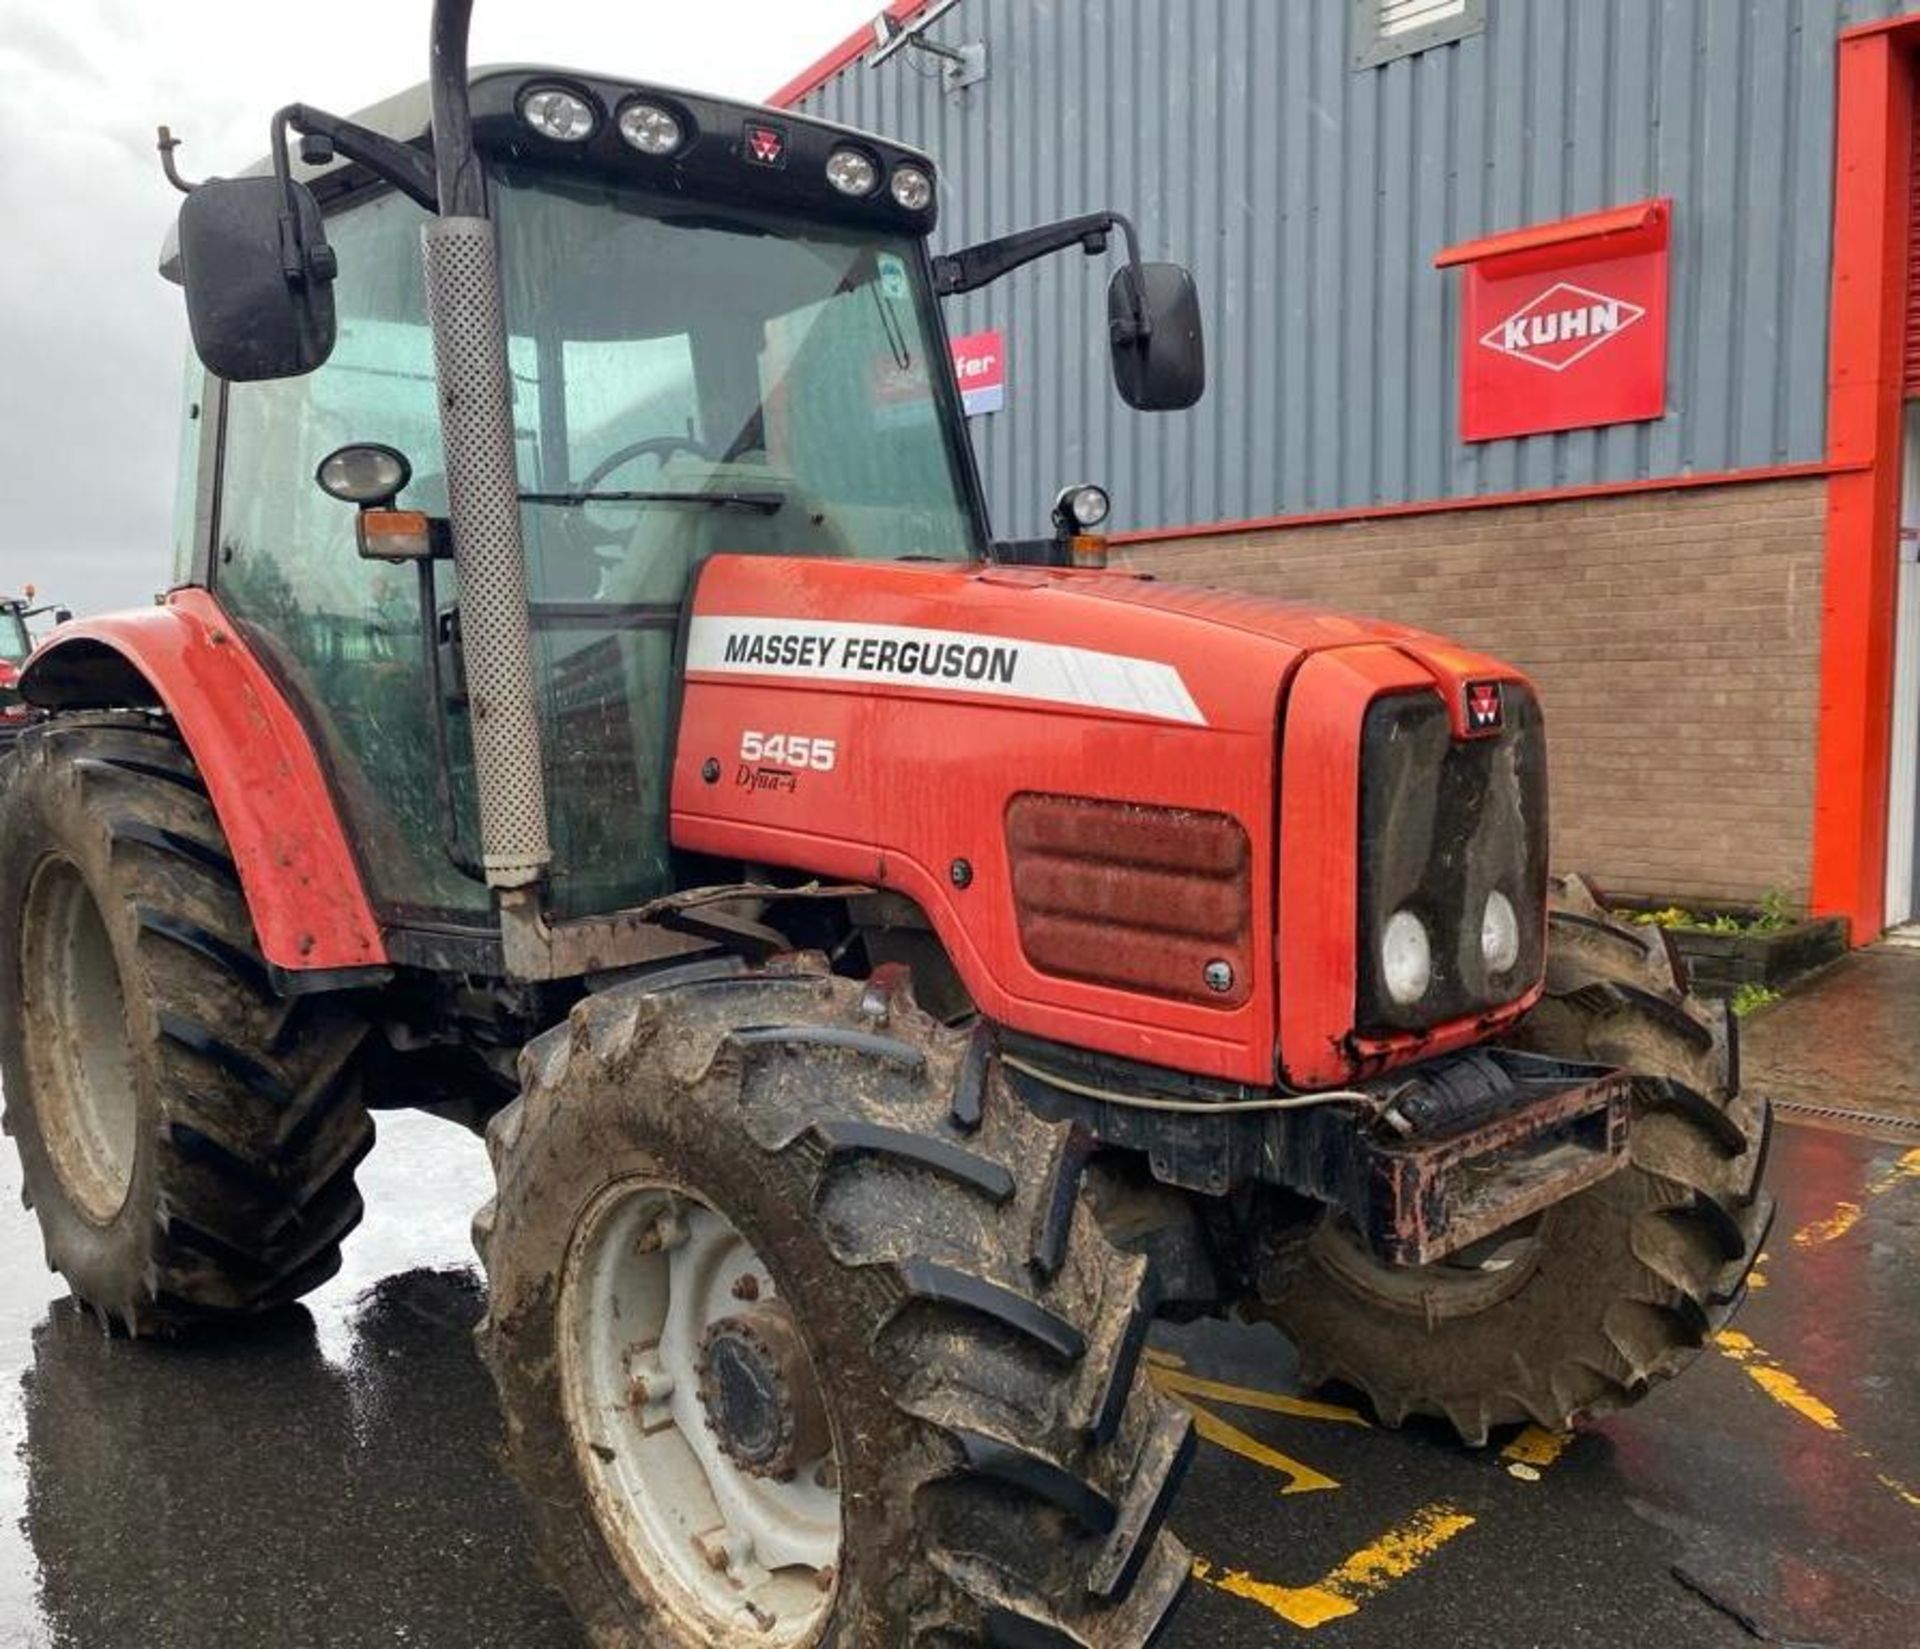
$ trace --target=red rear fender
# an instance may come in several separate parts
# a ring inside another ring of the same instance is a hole
[[[362,968],[386,963],[385,943],[312,742],[283,695],[206,590],[175,591],[163,606],[63,624],[31,658],[21,679],[28,700],[47,709],[160,707],[171,717],[201,772],[238,869],[262,951],[270,963],[293,972]]]

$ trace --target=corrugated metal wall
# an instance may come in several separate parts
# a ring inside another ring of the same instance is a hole
[[[1113,485],[1117,526],[1177,524],[1815,460],[1822,455],[1836,40],[1842,26],[1920,8],[1920,0],[1487,0],[1485,34],[1368,71],[1350,68],[1352,0],[964,0],[933,36],[990,47],[986,81],[949,94],[927,61],[905,53],[875,71],[857,63],[803,101],[807,111],[923,144],[944,164],[944,247],[1110,204],[1137,217],[1148,253],[1192,264],[1207,308],[1213,373],[1208,399],[1191,415],[1133,415],[1111,393],[1104,357],[1104,266],[1057,257],[953,306],[955,332],[993,325],[1009,333],[1010,409],[974,425],[1001,530],[1038,533],[1057,485],[1095,477]],[[1676,200],[1668,417],[1658,423],[1468,446],[1455,436],[1458,279],[1430,267],[1437,249],[1482,234],[1663,194]]]

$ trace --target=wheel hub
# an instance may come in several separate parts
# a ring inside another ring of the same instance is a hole
[[[707,1424],[730,1460],[752,1476],[788,1482],[802,1463],[819,1457],[829,1445],[829,1429],[790,1310],[776,1299],[712,1323],[703,1337],[699,1360],[699,1393]]]
[[[745,1643],[777,1649],[815,1646],[836,1598],[841,1542],[840,1471],[833,1426],[795,1314],[753,1244],[722,1213],[682,1189],[637,1177],[613,1182],[583,1212],[570,1244],[557,1310],[563,1404],[595,1513],[620,1562],[674,1623],[674,1642]]]

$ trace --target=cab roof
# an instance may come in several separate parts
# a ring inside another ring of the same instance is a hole
[[[876,162],[883,181],[902,165],[915,166],[937,181],[937,171],[925,153],[863,131],[792,112],[553,65],[503,64],[477,67],[469,79],[476,145],[488,158],[620,177],[681,192],[709,192],[927,235],[937,221],[937,204],[912,212],[894,202],[884,181],[866,198],[853,201],[825,182],[824,159],[839,147],[858,148]],[[569,145],[536,134],[517,116],[522,96],[542,86],[561,86],[587,98],[596,111],[596,125],[586,141]],[[431,140],[430,89],[425,81],[352,114],[351,121],[389,138],[424,148]],[[659,103],[674,111],[689,134],[679,151],[665,158],[641,155],[618,138],[618,110],[636,99]],[[294,153],[292,175],[312,187],[323,206],[369,183],[367,171],[342,157],[314,166]],[[776,161],[750,160],[749,130],[772,131],[780,140]],[[177,241],[170,227],[161,254],[161,273],[177,280]],[[273,170],[270,157],[261,157],[243,175],[265,175]]]

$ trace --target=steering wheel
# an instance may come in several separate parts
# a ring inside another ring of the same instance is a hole
[[[564,543],[571,545],[575,554],[590,555],[599,550],[624,543],[632,532],[634,519],[628,511],[598,515],[594,503],[588,501],[558,514],[554,527]],[[581,482],[569,486],[568,491],[582,493],[596,492],[609,475],[621,467],[643,457],[653,456],[662,466],[677,452],[685,451],[704,458],[702,448],[689,435],[669,434],[636,440],[618,448],[593,467]]]
[[[594,467],[576,489],[588,493],[599,490],[599,484],[617,469],[640,457],[655,456],[663,466],[674,453],[684,451],[704,457],[704,452],[698,443],[687,435],[670,434],[645,438],[620,447]]]

